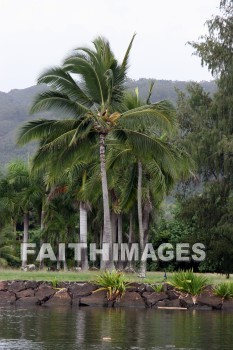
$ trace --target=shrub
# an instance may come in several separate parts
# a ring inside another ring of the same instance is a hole
[[[126,290],[127,286],[128,283],[126,282],[125,277],[121,272],[113,271],[105,271],[98,275],[96,281],[95,279],[95,283],[99,285],[101,287],[92,293],[94,293],[101,290],[107,290],[107,296],[108,300],[119,300],[124,294]]]
[[[0,259],[0,267],[3,267],[4,268],[8,266],[8,263],[5,259],[1,258]]]
[[[163,285],[161,284],[154,284],[156,285],[151,285],[152,289],[156,292],[159,293],[163,291]]]
[[[226,283],[225,282],[218,284],[214,289],[214,294],[224,299],[227,299],[233,297],[233,283]]]
[[[168,283],[169,283],[182,292],[188,293],[191,295],[194,305],[196,302],[197,296],[200,294],[207,284],[208,283],[208,279],[206,277],[199,275],[194,274],[192,270],[185,271],[181,270],[180,272],[174,273],[171,279]]]

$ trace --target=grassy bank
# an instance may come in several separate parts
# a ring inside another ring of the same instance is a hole
[[[65,272],[61,271],[59,272],[39,271],[29,271],[25,272],[20,270],[12,269],[0,269],[0,280],[25,280],[48,281],[58,281],[56,282],[65,281],[88,281],[90,282],[95,280],[97,275],[98,275],[98,271],[76,272],[71,272],[69,271]],[[136,274],[127,274],[126,277],[128,281],[133,282],[145,282],[149,283],[164,282],[164,272],[148,272],[146,279],[138,278]],[[209,280],[210,284],[217,284],[223,282],[232,281],[232,274],[229,280],[226,279],[225,275],[206,273],[208,274],[204,274]],[[167,279],[172,276],[172,273],[167,272]]]

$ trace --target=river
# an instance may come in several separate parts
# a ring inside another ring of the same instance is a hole
[[[79,308],[61,308],[35,307],[25,308],[9,307],[0,309],[0,349],[9,350],[51,350],[73,350],[78,349],[97,350],[102,349],[131,350],[163,350],[182,350],[186,349],[193,350],[233,350],[233,312],[209,311],[168,310],[134,309],[126,308],[122,309],[106,308],[91,308],[87,307]]]

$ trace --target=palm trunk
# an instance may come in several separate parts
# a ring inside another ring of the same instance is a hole
[[[42,203],[41,216],[40,220],[41,234],[40,244],[42,247],[43,242],[42,235],[43,235],[43,231],[45,227],[45,200],[46,199],[42,198]],[[44,260],[41,260],[39,264],[39,268],[41,271],[44,267]]]
[[[139,238],[140,256],[140,260],[139,271],[142,277],[144,277],[146,273],[146,262],[141,260],[144,248],[144,233],[143,226],[142,203],[142,165],[140,161],[138,163],[138,181],[137,194],[138,210],[138,214],[139,234]]]
[[[122,214],[118,214],[117,216],[118,222],[118,241],[119,251],[119,255],[118,266],[117,266],[119,270],[122,270],[124,266],[123,265],[123,261],[121,261],[121,257],[120,253],[121,249],[121,245],[123,242],[122,224]]]
[[[24,214],[24,226],[23,239],[23,243],[28,243],[28,239],[29,225],[29,214],[30,213],[26,212]],[[25,262],[23,259],[22,263],[22,267],[25,267],[27,264],[27,259]]]
[[[133,217],[133,213],[131,210],[129,218],[129,226],[128,243],[128,244],[131,249],[132,243],[136,242],[135,241],[134,232]],[[127,261],[127,264],[126,268],[131,269],[129,270],[134,269],[135,265],[132,261]]]
[[[88,244],[87,243],[87,210],[86,206],[84,202],[80,202],[80,243]],[[82,270],[88,270],[89,267],[88,262],[88,255],[87,248],[82,248],[81,255],[81,266]]]
[[[106,171],[105,150],[105,141],[106,135],[102,133],[100,135],[100,164],[101,170],[102,192],[103,198],[104,220],[103,242],[104,243],[108,243],[109,245],[109,259],[110,260],[106,261],[101,260],[101,268],[104,269],[113,270],[114,268],[113,258],[112,237],[111,222],[110,215],[109,196],[108,191],[107,176]]]
[[[116,243],[117,241],[117,216],[113,210],[111,213],[111,221],[112,235],[112,239],[113,243]]]

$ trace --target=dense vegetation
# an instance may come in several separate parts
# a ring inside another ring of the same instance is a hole
[[[0,265],[17,264],[18,245],[4,233],[8,230],[17,241],[50,242],[56,244],[60,242],[92,242],[105,243],[140,242],[140,253],[149,240],[157,248],[161,243],[200,242],[205,243],[207,256],[204,262],[147,262],[147,269],[169,270],[190,268],[201,271],[215,271],[230,274],[233,268],[233,241],[232,237],[233,211],[232,193],[233,179],[233,124],[232,120],[233,98],[233,63],[232,40],[233,6],[231,1],[221,1],[222,13],[207,22],[209,33],[197,42],[189,43],[216,77],[217,89],[209,93],[205,86],[195,83],[189,83],[185,87],[177,84],[176,97],[166,88],[171,100],[176,100],[176,112],[168,100],[157,102],[160,97],[167,97],[158,84],[149,83],[145,89],[145,79],[135,82],[126,80],[128,58],[133,39],[122,62],[118,62],[105,39],[97,38],[92,49],[80,48],[59,67],[48,70],[38,79],[39,83],[48,85],[49,90],[42,87],[32,106],[32,112],[42,113],[47,119],[31,121],[21,127],[18,143],[25,144],[35,140],[39,143],[36,153],[28,165],[19,161],[11,162],[1,178],[0,187],[1,236],[3,241],[8,239],[6,249],[2,253],[0,240]],[[84,270],[89,267],[88,251],[83,250],[81,265]],[[164,198],[174,189],[172,202],[168,205],[161,207]],[[71,253],[63,263],[64,267],[73,265]],[[107,264],[100,263],[102,267],[113,268],[112,256]],[[126,265],[119,259],[114,264],[121,270]],[[142,263],[137,266],[144,275],[146,265]],[[72,78],[75,73],[82,79],[80,84]],[[127,87],[139,87],[128,92]],[[129,262],[126,267],[133,267]]]

